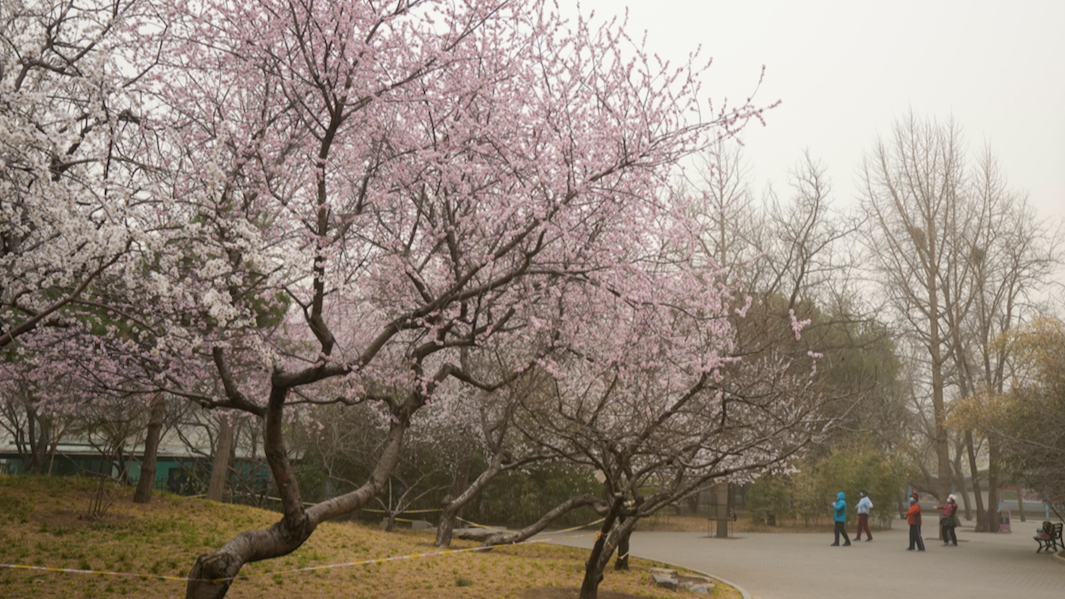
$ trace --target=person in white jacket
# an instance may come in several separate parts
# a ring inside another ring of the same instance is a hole
[[[858,527],[856,537],[856,541],[860,541],[863,528],[867,536],[866,542],[872,541],[872,537],[868,522],[870,509],[874,507],[866,492],[863,488],[860,492],[860,499],[857,505],[856,510],[858,517]]]

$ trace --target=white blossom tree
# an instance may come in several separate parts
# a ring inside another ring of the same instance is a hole
[[[140,74],[119,61],[138,45],[129,28],[139,17],[139,1],[11,0],[0,5],[0,347],[7,346],[20,336],[40,326],[70,326],[66,310],[101,273],[117,264],[137,237],[137,224],[131,216],[149,184],[144,168],[145,138],[139,124],[139,104],[127,88]]]

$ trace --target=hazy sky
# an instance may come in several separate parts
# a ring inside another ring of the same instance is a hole
[[[700,55],[715,59],[703,86],[713,99],[742,100],[754,90],[762,65],[766,66],[765,80],[754,99],[764,105],[780,99],[782,104],[766,114],[767,127],[751,124],[743,136],[753,191],[759,194],[770,179],[779,195],[786,196],[786,175],[807,148],[826,164],[837,203],[846,205],[856,200],[859,161],[879,135],[887,134],[895,120],[912,108],[917,114],[945,119],[953,116],[962,127],[972,155],[988,144],[999,159],[1012,188],[1026,192],[1042,216],[1065,217],[1065,0],[941,0],[874,2],[856,0],[580,0],[581,11],[586,15],[594,9],[597,21],[629,11],[628,32],[638,40],[646,30],[648,49],[678,64],[701,45]],[[575,8],[578,0],[558,0],[563,7]]]

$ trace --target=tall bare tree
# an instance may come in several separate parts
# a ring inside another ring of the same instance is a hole
[[[920,118],[911,113],[896,124],[889,139],[879,141],[864,162],[864,208],[869,219],[864,237],[885,298],[901,330],[917,349],[927,367],[927,384],[931,397],[930,433],[937,460],[936,494],[942,499],[950,492],[951,479],[960,479],[960,472],[952,472],[945,418],[950,395],[965,397],[988,390],[999,394],[1008,376],[1008,355],[992,342],[1033,311],[1033,297],[1043,286],[1055,261],[1052,237],[1036,220],[1022,195],[1010,191],[992,153],[986,148],[974,164],[968,160],[958,124]],[[982,522],[984,510],[979,484],[978,457],[971,431],[962,431],[962,440],[972,475],[979,527],[995,528],[997,521]],[[998,481],[989,478],[989,505],[995,505]]]
[[[863,206],[868,218],[864,238],[886,302],[895,314],[898,325],[910,341],[921,348],[929,367],[934,446],[937,459],[936,495],[943,501],[950,492],[951,467],[946,425],[945,374],[952,349],[951,331],[947,313],[948,303],[960,300],[949,296],[957,281],[970,273],[957,270],[971,268],[971,261],[955,259],[970,216],[966,210],[964,149],[959,126],[953,121],[923,120],[912,112],[896,123],[887,139],[880,139],[865,158],[862,171],[863,187]]]
[[[970,292],[954,294],[964,299],[948,309],[953,335],[954,377],[961,397],[990,393],[1002,395],[1009,377],[1011,357],[1008,344],[994,343],[998,338],[1041,310],[1038,304],[1039,292],[1046,288],[1048,277],[1057,262],[1055,239],[1045,224],[1040,223],[1024,196],[1008,189],[1005,176],[990,149],[985,148],[972,174],[969,187],[970,200],[978,212],[977,227],[957,253],[959,259],[971,264]],[[972,431],[966,430],[963,434],[971,470],[978,515],[978,529],[997,530],[997,520],[983,521],[984,510],[980,490],[976,454]],[[999,468],[990,468],[988,481],[989,505],[996,505],[999,482],[993,477]]]

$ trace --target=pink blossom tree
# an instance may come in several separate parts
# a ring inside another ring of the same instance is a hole
[[[460,355],[496,340],[510,347],[570,320],[544,321],[541,313],[576,288],[626,278],[624,257],[645,244],[671,208],[659,195],[675,162],[760,113],[748,105],[703,115],[695,67],[667,68],[647,55],[614,24],[594,29],[584,19],[568,24],[541,1],[451,3],[407,0],[376,4],[352,1],[209,0],[160,4],[155,29],[142,28],[153,51],[137,58],[158,65],[143,82],[152,127],[171,186],[153,225],[151,270],[142,280],[154,310],[169,317],[152,327],[153,352],[185,359],[195,355],[212,362],[223,396],[198,395],[200,404],[259,414],[265,421],[265,453],[283,503],[283,518],[269,530],[247,531],[199,559],[190,573],[188,597],[223,597],[243,564],[284,555],[298,548],[322,521],[359,509],[380,491],[396,461],[411,420],[445,383],[494,390],[529,369],[545,350],[532,343],[500,379],[483,380],[466,369]],[[353,404],[376,401],[388,413],[389,431],[373,473],[360,488],[306,508],[286,454],[283,422],[295,405],[320,403]],[[161,372],[159,381],[189,389],[194,367]],[[277,327],[260,327],[263,313],[285,314]]]
[[[623,277],[598,279],[598,284],[571,291],[563,300],[570,317],[560,324],[554,352],[540,361],[541,367],[555,376],[554,393],[522,402],[524,434],[558,456],[601,473],[607,507],[604,522],[588,561],[580,597],[594,599],[605,567],[615,549],[626,555],[628,538],[637,521],[718,481],[740,479],[796,456],[825,427],[818,411],[823,401],[806,367],[794,368],[783,354],[739,358],[732,319],[746,302],[734,284],[723,282],[722,268],[697,268],[699,226],[678,217],[666,220],[667,227],[645,231],[645,247],[619,257],[627,263]],[[523,532],[489,539],[489,544],[519,541]],[[796,337],[804,323],[793,321]],[[755,383],[748,370],[762,374]]]

